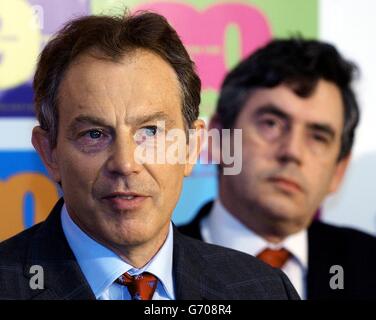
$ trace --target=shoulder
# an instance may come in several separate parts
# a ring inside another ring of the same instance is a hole
[[[316,241],[320,239],[328,244],[331,243],[341,244],[348,247],[357,246],[372,248],[376,250],[376,237],[372,235],[358,230],[353,228],[337,226],[317,221],[316,221],[311,224],[308,230],[309,239]]]
[[[30,228],[25,230],[14,236],[0,243],[0,263],[7,261],[19,261],[23,260],[23,255],[25,255],[29,246],[31,240],[39,229],[42,223],[40,223]]]
[[[3,290],[0,290],[0,299],[28,299],[32,294],[29,288],[27,279],[25,275],[27,274],[26,263],[28,256],[30,243],[36,231],[39,229],[40,225],[38,224],[0,243],[0,286]]]
[[[366,278],[371,274],[373,274],[376,267],[376,238],[371,235],[352,228],[335,226],[320,222],[313,222],[308,231],[309,258],[311,267],[317,267],[320,265],[328,271],[331,265],[341,265],[347,272],[347,279],[354,277],[354,282],[359,282],[357,278]],[[374,276],[372,279],[376,279]]]
[[[199,253],[206,262],[210,262],[209,266],[213,268],[219,268],[218,262],[222,264],[220,268],[234,268],[234,261],[236,261],[236,267],[240,267],[244,265],[248,268],[252,268],[254,272],[264,273],[267,275],[274,274],[274,269],[268,266],[252,256],[232,249],[212,244],[207,243],[184,235],[180,235],[181,239],[185,241],[192,251]]]
[[[308,285],[311,289],[312,298],[338,297],[345,297],[353,299],[375,297],[376,279],[374,272],[376,265],[376,238],[371,235],[352,228],[336,226],[317,221],[314,221],[308,229],[309,247],[309,254]],[[345,290],[332,291],[328,285],[328,280],[333,266],[338,266],[342,267],[345,286]]]
[[[5,260],[10,261],[19,261],[23,259],[23,256],[27,254],[32,242],[33,244],[34,250],[39,252],[41,247],[49,245],[53,247],[62,241],[62,231],[60,219],[60,212],[64,202],[62,197],[55,205],[48,216],[46,220],[35,225],[2,242],[0,244],[0,263]],[[51,244],[53,239],[54,244]]]
[[[202,267],[202,271],[210,278],[215,279],[220,279],[224,284],[228,291],[233,293],[233,297],[237,299],[249,299],[250,294],[256,298],[260,297],[263,299],[300,299],[285,274],[281,271],[273,268],[253,256],[231,249],[206,243],[186,236],[179,233],[177,238],[185,243],[186,256],[198,259]]]

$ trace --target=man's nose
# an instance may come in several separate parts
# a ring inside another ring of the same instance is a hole
[[[116,139],[112,146],[109,157],[106,164],[107,169],[110,174],[114,175],[127,176],[131,174],[138,173],[142,170],[142,164],[138,163],[135,158],[135,154],[136,144],[132,136],[128,135],[119,135]]]
[[[278,161],[285,164],[290,163],[294,163],[300,166],[302,164],[304,151],[307,146],[305,146],[304,133],[298,128],[290,128],[281,138],[277,153]]]

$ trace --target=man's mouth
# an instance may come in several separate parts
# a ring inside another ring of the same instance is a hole
[[[118,198],[122,199],[131,200],[135,198],[135,197],[139,197],[136,195],[112,195],[110,196],[106,196],[105,198],[107,199]]]
[[[279,176],[274,176],[272,177],[271,177],[267,180],[269,181],[281,188],[288,191],[295,191],[303,192],[303,189],[301,185],[297,182],[292,179]]]
[[[101,198],[114,209],[119,210],[133,210],[139,208],[143,203],[147,196],[142,194],[131,192],[112,192],[112,193],[105,195],[105,196]]]

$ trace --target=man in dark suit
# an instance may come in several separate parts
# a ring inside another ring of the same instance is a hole
[[[345,172],[349,159],[359,115],[358,105],[351,86],[355,66],[343,59],[334,47],[323,42],[293,39],[273,41],[244,60],[228,74],[223,83],[216,112],[209,127],[220,129],[230,129],[235,138],[235,129],[242,129],[241,156],[242,167],[240,174],[225,174],[231,167],[223,161],[219,163],[219,198],[203,207],[192,222],[179,228],[183,233],[205,241],[254,255],[285,272],[302,298],[312,299],[361,298],[376,298],[376,238],[352,229],[332,226],[314,219],[315,214],[326,195],[336,191]],[[239,150],[235,143],[227,150]],[[221,150],[227,147],[222,144]]]
[[[36,112],[40,125],[33,129],[32,140],[50,175],[62,188],[63,198],[58,202],[45,222],[39,224],[0,244],[0,299],[135,299],[139,300],[208,299],[298,299],[297,293],[285,275],[248,255],[208,244],[181,235],[171,223],[171,215],[179,197],[184,177],[190,174],[200,149],[200,131],[205,126],[198,116],[200,97],[200,81],[194,70],[194,66],[176,33],[161,16],[150,12],[120,17],[98,16],[81,17],[68,23],[47,45],[40,56],[34,80]]]

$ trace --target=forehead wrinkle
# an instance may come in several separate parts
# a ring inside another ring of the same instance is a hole
[[[164,121],[167,127],[170,127],[176,125],[176,121],[171,118],[166,112],[162,111],[158,111],[149,114],[145,114],[137,116],[131,116],[127,117],[126,122],[126,123],[134,125],[140,125],[145,124],[149,122],[160,121]]]
[[[150,114],[143,115],[137,116],[133,116],[125,120],[123,124],[127,124],[131,126],[139,126],[146,123],[154,121],[164,121],[167,127],[171,127],[176,126],[176,122],[170,118],[168,114],[162,111],[161,111]],[[80,124],[85,125],[93,125],[111,128],[115,127],[107,119],[99,116],[95,116],[88,114],[81,114],[74,118],[72,122],[69,124],[69,128],[72,130],[78,129],[76,128],[80,126]]]
[[[149,69],[147,65],[138,63],[150,55],[160,60],[155,62],[157,67],[161,62],[172,72],[165,72],[159,73],[151,69],[151,74],[152,78],[158,77],[157,81],[168,82],[175,86],[177,90],[162,91],[156,92],[152,81],[146,81],[142,83],[142,90],[146,92],[145,99],[138,99],[134,100],[132,97],[140,94],[136,89],[140,87],[130,79],[126,88],[122,88],[122,82],[116,83],[114,87],[110,82],[103,81],[106,76],[99,71],[102,69],[89,68],[89,73],[85,77],[88,81],[84,81],[85,91],[69,86],[70,81],[66,81],[70,90],[74,92],[74,101],[78,98],[77,94],[84,95],[84,100],[81,112],[89,111],[90,114],[101,115],[106,119],[121,123],[141,123],[147,120],[162,120],[166,121],[166,126],[172,126],[177,125],[179,121],[170,116],[160,114],[152,118],[147,113],[154,111],[163,110],[163,107],[167,102],[171,108],[176,108],[182,121],[183,120],[182,109],[182,102],[180,82],[173,68],[166,62],[156,54],[141,50],[139,57],[134,54],[126,55],[116,63],[109,61],[99,60],[89,56],[84,56],[74,65],[78,68],[71,68],[69,74],[77,76],[80,72],[80,68],[86,66],[92,62],[98,62],[103,66],[115,67],[117,72],[123,73],[123,71],[117,67],[125,66],[132,67],[127,69],[127,73],[131,72],[132,76],[137,76],[134,80],[138,83],[142,74],[146,74]],[[115,95],[123,90],[128,90],[127,94]],[[93,87],[94,81],[99,88],[99,93],[97,88]],[[144,118],[141,113],[147,114]],[[163,85],[160,89],[166,89]],[[178,106],[173,105],[178,102]],[[147,95],[150,91],[151,96]],[[119,108],[120,103],[123,107]],[[137,114],[139,110],[140,115]]]

